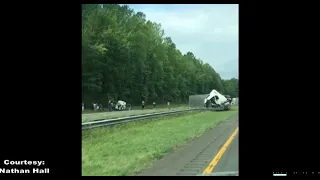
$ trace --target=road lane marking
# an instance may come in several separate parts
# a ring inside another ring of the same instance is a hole
[[[238,132],[238,126],[235,131],[233,133],[228,139],[223,146],[216,155],[205,170],[204,170],[203,174],[210,174],[214,169],[225,152],[230,145],[233,140],[237,134]]]

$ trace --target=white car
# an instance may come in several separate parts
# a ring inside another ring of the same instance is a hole
[[[125,110],[126,108],[126,102],[119,100],[115,106],[115,109],[121,111],[121,110]]]

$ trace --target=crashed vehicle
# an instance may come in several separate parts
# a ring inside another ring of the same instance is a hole
[[[115,110],[120,110],[118,111],[126,110],[126,102],[121,100],[120,100],[116,103],[115,108]]]
[[[204,104],[208,109],[211,106],[212,109],[218,111],[229,110],[231,106],[232,98],[229,97],[231,96],[227,96],[227,97],[221,94],[217,91],[214,88],[210,93],[204,100]]]
[[[232,105],[232,100],[231,96],[227,95],[222,95],[225,97],[226,97],[226,98]]]
[[[232,98],[232,100],[231,104],[234,105],[238,105],[238,98]]]

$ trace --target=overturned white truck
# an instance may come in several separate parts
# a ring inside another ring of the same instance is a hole
[[[238,105],[238,98],[232,98],[232,100],[231,104],[234,105]]]
[[[219,111],[228,110],[229,110],[231,106],[232,98],[228,97],[228,96],[226,97],[214,89],[213,89],[208,96],[204,99],[204,103],[205,107],[209,108],[213,108],[211,109]]]

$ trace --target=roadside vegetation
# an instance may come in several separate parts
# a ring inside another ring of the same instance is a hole
[[[134,12],[128,5],[108,4],[101,5],[95,4],[85,4],[82,8],[82,100],[85,105],[85,109],[90,109],[92,101],[99,101],[106,107],[109,100],[122,100],[133,106],[140,106],[143,99],[149,105],[154,101],[158,104],[166,104],[167,101],[171,101],[171,104],[187,104],[189,95],[200,94],[206,94],[215,89],[223,94],[227,94],[233,97],[237,97],[238,91],[238,79],[222,79],[212,66],[202,61],[208,61],[209,59],[199,59],[196,55],[191,52],[182,53],[176,46],[170,37],[166,36],[160,24],[156,22],[151,22],[143,12]]]

